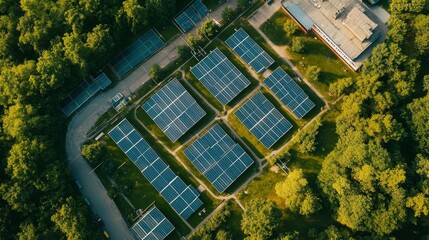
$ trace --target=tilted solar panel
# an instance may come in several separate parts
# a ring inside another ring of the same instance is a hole
[[[106,88],[111,84],[111,81],[104,72],[102,73],[98,76],[97,76],[95,80],[96,80],[96,81],[100,87],[100,88],[104,90]]]
[[[274,107],[274,105],[261,93],[259,92],[239,108],[234,114],[246,127],[266,148],[270,148],[283,136],[294,126]]]
[[[199,171],[201,173],[208,179],[218,192],[222,193],[236,180],[253,164],[253,160],[244,150],[241,146],[233,141],[222,128],[220,125],[216,124],[202,136],[183,151],[186,156]]]
[[[152,148],[129,122],[127,119],[124,119],[114,127],[108,134],[120,148],[138,168],[144,176],[164,198],[177,213],[187,220],[203,203],[199,198],[199,194],[193,186],[185,184],[182,179],[175,174],[170,168],[157,154]]]
[[[206,115],[205,111],[201,108],[195,100],[189,93],[180,83],[177,79],[173,79],[157,92],[147,101],[143,105],[142,107],[149,116],[166,135],[172,142],[176,141],[182,136]]]
[[[150,210],[145,213],[131,228],[134,234],[137,239],[146,240],[161,240],[166,238],[175,228],[172,224],[162,213],[155,205]]]
[[[216,48],[196,65],[190,69],[193,74],[204,86],[221,104],[226,105],[248,86],[250,85],[250,81],[234,66],[218,48]]]
[[[302,89],[282,68],[278,67],[270,76],[266,78],[264,82],[271,90],[281,101],[287,107],[300,119],[306,115],[315,105],[309,98],[308,96]]]
[[[274,63],[274,59],[259,46],[241,27],[231,36],[224,42],[258,73],[262,72]]]
[[[102,86],[95,80],[91,76],[87,76],[65,99],[60,102],[60,108],[67,117],[71,115],[78,109],[83,105],[92,97],[102,89]]]
[[[163,46],[164,44],[163,40],[152,30],[150,30],[133,43],[121,53],[114,59],[112,60],[111,64],[114,71],[118,77],[122,78],[139,64]]]
[[[203,18],[208,14],[208,10],[206,6],[199,0],[197,0],[193,3],[174,19],[174,20],[184,32],[185,32],[189,31],[192,27],[198,24],[201,20]]]

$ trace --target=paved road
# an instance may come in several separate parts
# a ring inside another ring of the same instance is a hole
[[[95,173],[91,173],[92,169],[82,157],[80,153],[81,146],[87,139],[87,134],[98,118],[110,108],[109,101],[113,96],[120,92],[126,96],[134,92],[146,82],[150,79],[147,70],[152,64],[159,64],[162,68],[177,58],[177,46],[185,44],[183,38],[176,38],[161,50],[140,66],[131,74],[124,79],[111,89],[98,95],[87,103],[83,108],[73,115],[68,127],[66,137],[66,149],[67,157],[72,174],[82,185],[82,194],[90,200],[92,211],[102,218],[112,239],[124,240],[133,239],[132,235],[127,225],[114,202],[108,196],[106,190],[98,178]],[[220,21],[222,10],[227,6],[236,6],[236,0],[231,0],[226,3],[216,10],[210,13],[209,17]]]

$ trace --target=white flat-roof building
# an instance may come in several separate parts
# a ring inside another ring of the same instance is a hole
[[[386,34],[381,34],[380,25],[385,25],[372,12],[369,8],[364,5],[360,0],[284,0],[282,4],[287,13],[305,32],[311,30],[330,47],[331,50],[353,70],[359,69],[363,62],[371,54],[362,54],[375,42],[383,42]]]

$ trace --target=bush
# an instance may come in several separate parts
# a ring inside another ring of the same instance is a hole
[[[229,7],[226,7],[222,12],[221,16],[222,18],[222,24],[225,25],[226,25],[233,21],[236,16],[236,13],[233,8]]]
[[[149,69],[149,74],[150,78],[154,80],[155,82],[159,82],[160,79],[161,81],[162,76],[162,72],[161,67],[157,64],[152,65]]]
[[[301,132],[298,133],[296,143],[297,143],[299,147],[299,151],[305,154],[313,152],[316,148],[317,142],[316,143],[316,139],[318,132],[318,130],[322,124],[320,120],[316,119],[314,122],[309,125],[306,129]]]
[[[206,38],[210,38],[209,39],[215,36],[215,34],[218,30],[218,25],[212,19],[208,19],[204,21],[201,26],[199,30],[198,28],[198,34],[200,39]]]
[[[200,48],[201,46],[202,48],[203,40],[200,39],[200,38],[190,34],[187,38],[187,41],[191,49],[195,51],[196,50]]]
[[[296,53],[300,53],[304,52],[305,48],[305,46],[304,42],[301,38],[297,37],[295,37],[292,39],[291,48],[290,46],[291,51],[292,51]]]
[[[352,86],[353,82],[352,78],[342,78],[344,79],[340,79],[335,82],[330,84],[329,89],[329,93],[336,98],[342,95],[348,89]]]
[[[286,33],[288,36],[292,36],[298,29],[297,25],[291,20],[287,19],[283,25],[283,28]]]
[[[178,53],[180,57],[180,58],[184,59],[188,59],[192,57],[191,48],[189,46],[185,45],[180,45],[176,48],[178,48]]]
[[[321,69],[319,67],[315,66],[309,66],[307,70],[307,76],[309,80],[314,81],[318,81],[319,79],[319,77]]]
[[[93,143],[85,145],[84,146],[81,151],[82,156],[89,162],[92,167],[95,167],[102,162],[103,158],[106,153],[106,149],[105,145],[103,141],[98,141]]]

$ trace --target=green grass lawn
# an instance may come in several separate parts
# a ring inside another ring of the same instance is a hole
[[[342,78],[349,77],[356,78],[358,74],[352,71],[319,39],[315,39],[315,35],[311,33],[305,34],[299,30],[295,34],[295,36],[300,38],[306,43],[305,53],[299,54],[293,52],[288,49],[287,52],[291,60],[304,75],[306,75],[306,71],[309,66],[315,65],[321,68],[320,80],[312,83],[327,99],[331,101],[335,100],[329,95],[328,90],[330,84]],[[284,45],[288,46],[290,43],[292,38],[288,36],[283,29],[283,25],[286,20],[290,18],[286,15],[282,9],[280,9],[268,20],[261,26],[261,30],[267,35],[274,44],[283,46]]]

